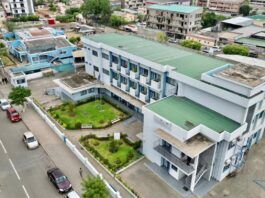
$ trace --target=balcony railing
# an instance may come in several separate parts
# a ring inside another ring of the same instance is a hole
[[[160,145],[159,145],[154,148],[154,149],[165,158],[179,168],[185,173],[188,175],[190,175],[195,171],[193,167],[188,165],[173,154],[167,150],[167,149]]]

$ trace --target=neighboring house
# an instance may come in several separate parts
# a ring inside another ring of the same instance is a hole
[[[250,0],[249,2],[251,6],[258,9],[259,10],[265,10],[265,0]]]
[[[11,69],[11,72],[15,73],[22,72],[28,75],[32,75],[32,78],[42,76],[42,71],[51,68],[58,72],[70,69],[74,69],[73,64],[73,53],[76,49],[76,46],[70,43],[66,38],[64,31],[51,28],[28,28],[30,29],[17,30],[12,33],[15,40],[8,42],[9,53],[19,60],[21,62],[25,64],[21,66]]]
[[[186,35],[186,40],[193,40],[198,42],[202,44],[202,46],[204,46],[211,47],[216,46],[217,42],[217,39],[214,38],[209,36],[206,36],[198,34],[190,34]]]
[[[156,5],[152,5],[147,8],[147,27],[164,31],[170,36],[182,37],[185,35],[198,30],[201,26],[201,18],[203,10],[202,7],[191,6],[177,5],[162,5],[154,4]]]
[[[34,10],[33,0],[2,0],[2,5],[5,11],[7,16],[17,16],[33,14],[35,13]]]
[[[265,28],[265,15],[254,15],[249,17],[254,20],[253,23],[253,25],[259,26]]]
[[[146,0],[124,0],[124,8],[136,10],[141,7],[145,7],[146,3]]]
[[[239,12],[240,7],[244,1],[245,0],[225,0],[219,1],[221,0],[195,0],[194,3],[195,5],[199,6],[206,7],[210,10],[215,11],[229,13],[234,14],[238,14]]]
[[[135,36],[110,33],[90,36],[82,38],[85,52],[85,68],[87,73],[100,81],[100,85],[112,99],[116,100],[143,114],[144,118],[143,141],[143,152],[155,167],[154,171],[160,170],[168,173],[165,177],[176,182],[183,192],[183,186],[194,192],[203,185],[210,185],[213,180],[221,181],[228,175],[244,165],[248,150],[263,137],[265,113],[264,89],[265,83],[265,68],[261,67],[238,64],[221,59],[207,56],[183,49],[162,44]],[[91,89],[90,85],[82,89]]]
[[[137,20],[137,11],[132,10],[128,9],[123,9],[120,11],[114,11],[114,13],[112,14],[119,16],[123,18],[128,22],[132,22]]]

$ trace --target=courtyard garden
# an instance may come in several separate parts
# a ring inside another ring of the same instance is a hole
[[[65,128],[68,129],[94,128],[104,128],[109,126],[121,120],[124,120],[130,116],[117,107],[102,99],[97,99],[90,101],[84,102],[77,104],[69,103],[65,103],[57,107],[51,108],[49,110],[50,115],[60,124]]]
[[[99,138],[94,135],[88,135],[80,138],[81,143],[86,149],[88,151],[103,164],[112,172],[115,172],[136,160],[140,158],[141,154],[137,151],[141,145],[141,141],[140,141],[133,143],[129,140],[128,140],[126,135],[122,134],[120,139],[115,141],[113,136]]]

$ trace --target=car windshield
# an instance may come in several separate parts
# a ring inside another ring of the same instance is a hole
[[[60,176],[62,177],[56,178],[56,182],[58,183],[62,183],[68,179],[64,176]]]
[[[35,141],[35,138],[33,137],[29,137],[31,138],[27,138],[27,142],[30,143]]]
[[[5,106],[10,104],[7,102],[3,102],[2,105]]]
[[[13,117],[14,116],[18,116],[19,115],[18,112],[15,111],[11,113]]]

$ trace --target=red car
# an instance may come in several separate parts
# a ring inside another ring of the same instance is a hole
[[[21,116],[20,115],[14,108],[10,107],[11,108],[8,108],[6,112],[7,116],[11,122],[17,122],[21,120]]]

